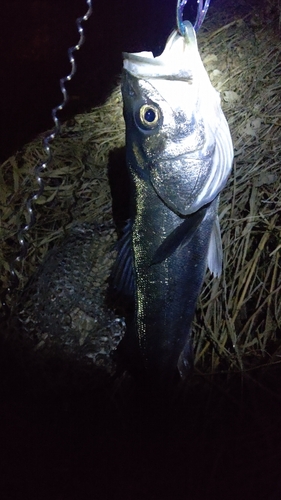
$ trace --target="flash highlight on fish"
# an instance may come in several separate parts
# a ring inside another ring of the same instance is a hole
[[[193,357],[191,329],[197,301],[203,283],[207,265],[214,276],[220,276],[222,265],[222,249],[218,215],[219,194],[224,187],[231,171],[233,159],[233,147],[229,128],[221,107],[219,94],[213,87],[199,55],[195,31],[191,23],[185,21],[185,37],[174,31],[168,39],[163,53],[155,58],[151,52],[124,53],[122,91],[126,132],[126,159],[131,185],[131,218],[124,230],[124,234],[119,243],[119,251],[114,270],[116,286],[121,290],[134,296],[134,313],[123,342],[129,358],[133,350],[132,358],[137,361],[149,378],[168,380],[178,372],[183,379],[192,367]]]

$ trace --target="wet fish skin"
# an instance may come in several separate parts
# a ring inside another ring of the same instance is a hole
[[[193,319],[197,301],[202,285],[206,271],[208,250],[211,233],[217,214],[218,199],[214,200],[206,210],[205,216],[189,242],[176,250],[167,258],[159,263],[153,264],[154,256],[161,244],[184,220],[163,204],[150,184],[133,174],[136,188],[135,196],[137,212],[132,228],[132,244],[134,259],[135,308],[136,333],[146,373],[154,378],[164,378],[170,376],[178,369],[183,377],[192,366],[192,349],[191,342],[185,352],[185,363],[178,367],[178,362],[182,351],[189,340],[191,325]]]
[[[194,66],[181,69],[173,75],[158,58],[153,59],[145,53],[125,55],[122,88],[126,129],[126,150],[127,164],[131,180],[131,221],[127,226],[116,265],[120,267],[121,287],[134,294],[135,304],[134,318],[127,333],[127,340],[130,347],[137,344],[140,355],[140,364],[149,379],[168,380],[178,371],[183,378],[192,366],[191,324],[208,263],[214,274],[219,274],[222,260],[220,234],[217,215],[220,191],[224,187],[231,168],[233,151],[228,126],[220,108],[218,95],[205,75],[193,36],[193,29],[189,27],[190,39],[182,41],[175,32],[167,42],[168,61],[173,66],[174,47],[183,46],[183,53],[186,49]],[[201,96],[200,78],[204,80],[211,94]],[[178,90],[187,90],[187,94],[175,95]],[[194,62],[199,58],[199,74]]]
[[[132,186],[132,219],[126,228],[124,237],[121,241],[119,255],[114,270],[120,284],[115,283],[127,296],[133,293],[135,301],[135,316],[128,329],[122,346],[126,353],[127,363],[132,364],[132,370],[136,370],[149,380],[164,381],[174,377],[179,372],[184,377],[193,365],[192,345],[190,335],[191,326],[199,293],[205,276],[210,237],[217,215],[218,197],[208,205],[201,208],[194,214],[181,216],[169,209],[157,194],[148,179],[146,170],[141,171],[128,150],[128,163]],[[184,348],[185,355],[179,366],[179,358]],[[132,150],[135,143],[131,140]]]

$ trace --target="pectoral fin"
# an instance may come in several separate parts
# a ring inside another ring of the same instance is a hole
[[[214,223],[211,235],[210,240],[207,259],[208,265],[210,271],[214,277],[219,277],[222,272],[222,261],[223,257],[221,235],[219,221],[218,216],[217,216]]]
[[[200,209],[196,212],[186,217],[182,223],[173,231],[168,235],[158,248],[155,253],[152,260],[151,265],[159,264],[165,260],[177,250],[183,247],[189,243],[192,239],[198,227],[204,219],[209,204]]]

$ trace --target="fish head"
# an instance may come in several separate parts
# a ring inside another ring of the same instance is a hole
[[[126,128],[127,159],[130,169],[137,175],[150,182],[158,195],[169,208],[182,215],[186,215],[197,210],[214,199],[224,186],[231,168],[233,155],[232,144],[227,123],[221,110],[219,94],[212,86],[199,55],[195,33],[191,23],[186,22],[186,33],[184,37],[174,31],[169,38],[162,54],[155,58],[151,52],[124,54],[124,66],[122,84],[122,90]]]

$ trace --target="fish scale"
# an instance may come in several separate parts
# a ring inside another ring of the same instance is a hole
[[[217,211],[218,200],[214,201],[208,208],[203,221],[190,242],[174,252],[170,257],[157,264],[151,264],[154,255],[160,245],[170,233],[182,223],[182,219],[169,209],[159,198],[150,184],[145,182],[133,172],[132,176],[135,189],[135,200],[137,211],[132,230],[132,242],[134,257],[137,335],[146,371],[154,377],[165,377],[172,367],[176,370],[181,352],[185,347],[193,318],[197,300],[206,272],[208,248],[211,234]],[[186,365],[179,368],[182,375],[192,366],[192,349],[190,346],[186,359]]]

